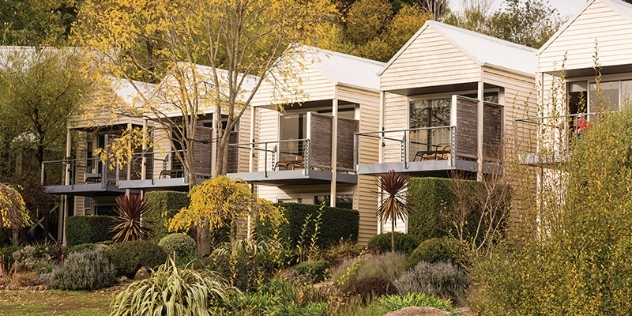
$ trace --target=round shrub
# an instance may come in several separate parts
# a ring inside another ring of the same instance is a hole
[[[431,263],[442,262],[450,262],[454,264],[459,265],[463,262],[466,252],[465,246],[454,238],[444,237],[442,238],[435,238],[429,239],[423,242],[414,250],[409,258],[409,266],[413,266],[422,261]]]
[[[131,278],[137,271],[142,266],[153,268],[166,262],[167,255],[163,249],[155,243],[145,240],[137,240],[118,243],[116,243],[108,247],[105,253],[106,257],[112,262],[117,269],[119,275],[125,275]]]
[[[398,232],[395,232],[395,251],[407,254],[411,254],[411,252],[417,248],[420,242],[416,237],[410,234],[406,234]],[[368,242],[368,248],[380,253],[390,252],[392,249],[391,232],[373,236]]]
[[[179,233],[174,233],[166,236],[161,239],[158,244],[169,256],[174,256],[175,253],[175,259],[182,258],[195,254],[197,250],[196,241],[191,237],[185,234]]]
[[[82,243],[84,244],[79,244],[68,248],[68,253],[77,252],[79,252],[88,249],[94,249],[96,244],[90,243]]]
[[[452,302],[463,302],[465,298],[465,291],[471,283],[471,279],[458,267],[448,262],[429,263],[421,261],[412,269],[407,271],[398,278],[394,283],[402,294],[407,293],[422,293],[452,300]]]
[[[334,281],[342,286],[346,285],[356,280],[371,277],[377,277],[386,279],[392,282],[396,280],[407,268],[407,259],[405,254],[399,253],[392,253],[388,252],[380,255],[369,254],[353,259],[347,260],[333,270],[333,277]]]
[[[389,281],[383,278],[375,277],[370,277],[368,278],[359,279],[351,283],[342,289],[342,292],[350,296],[360,296],[363,302],[365,303],[369,301],[375,297],[379,297],[385,295],[394,295],[399,293],[398,289]]]
[[[116,268],[104,257],[105,246],[99,245],[99,246],[77,252],[70,253],[64,262],[62,266],[54,268],[51,275],[50,284],[51,288],[66,290],[93,290],[108,287],[116,283]]]
[[[326,261],[304,261],[293,267],[292,269],[298,272],[299,274],[304,275],[311,277],[314,282],[322,282],[327,276],[329,272],[330,264]]]

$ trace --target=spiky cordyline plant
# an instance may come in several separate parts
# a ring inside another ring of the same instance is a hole
[[[394,170],[390,170],[390,171],[377,177],[377,184],[383,195],[387,195],[381,201],[377,211],[377,216],[380,220],[380,224],[384,219],[390,219],[392,228],[391,233],[391,240],[392,252],[395,252],[395,239],[394,234],[395,224],[398,218],[404,221],[407,217],[409,208],[406,201],[406,192],[409,181],[409,177],[408,175],[396,173]]]
[[[142,220],[143,214],[148,210],[149,205],[144,198],[136,194],[128,194],[130,195],[117,196],[116,201],[117,205],[115,209],[118,215],[114,220],[116,224],[111,231],[116,233],[112,239],[116,242],[121,242],[133,240],[146,239],[151,232],[151,229],[143,225]]]

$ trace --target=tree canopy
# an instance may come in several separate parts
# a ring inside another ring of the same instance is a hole
[[[143,95],[145,105],[143,115],[157,126],[172,131],[173,148],[184,148],[183,153],[176,153],[191,181],[190,186],[195,185],[194,150],[193,144],[200,115],[212,114],[218,160],[212,174],[226,174],[229,137],[238,121],[248,108],[254,94],[264,80],[270,80],[265,74],[288,58],[302,57],[295,44],[312,44],[329,33],[325,23],[335,15],[335,7],[327,0],[308,1],[296,0],[209,0],[141,1],[130,2],[125,0],[95,1],[86,0],[81,9],[76,30],[76,43],[99,52],[95,57],[106,62],[99,64],[101,73],[128,79],[132,85],[138,86],[132,79],[141,79],[153,82],[162,81],[153,96]],[[114,109],[113,113],[118,116],[127,109]],[[293,76],[290,72],[280,75]]]
[[[447,15],[444,22],[449,24],[516,43],[536,48],[540,47],[556,32],[563,22],[558,10],[550,5],[547,0],[505,0],[504,7],[488,15],[484,6],[472,6],[465,9],[463,13],[453,12]]]

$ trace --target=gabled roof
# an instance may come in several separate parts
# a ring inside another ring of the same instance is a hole
[[[153,94],[156,88],[155,84],[132,80],[131,83],[129,80],[116,78],[112,80],[113,89],[116,95],[122,100],[129,105],[135,105],[141,102],[143,98],[150,98]]]
[[[299,49],[305,52],[307,62],[312,58],[314,67],[318,70],[335,85],[339,84],[357,87],[365,89],[378,91],[380,84],[379,77],[375,74],[386,65],[381,62],[341,53],[309,46],[302,45]]]
[[[501,68],[510,71],[524,74],[534,76],[537,70],[537,58],[535,49],[525,46],[467,30],[435,21],[427,21],[393,57],[379,73],[379,75],[383,74],[415,40],[417,40],[426,29],[431,28],[440,34],[465,54],[473,61],[480,66],[489,66]]]
[[[174,67],[174,69],[163,78],[159,84],[158,88],[160,93],[164,93],[172,89],[176,89],[179,84],[178,80],[173,80],[173,72],[176,68],[185,69],[186,83],[188,85],[195,83],[205,85],[198,93],[199,97],[204,98],[209,97],[213,98],[215,96],[207,96],[205,91],[212,91],[211,94],[215,91],[212,87],[215,81],[213,67],[183,62],[178,62]],[[237,99],[238,102],[245,102],[248,97],[254,88],[258,79],[258,77],[250,75],[246,75],[241,86],[241,90]],[[221,86],[227,82],[229,74],[228,70],[217,68],[216,72]],[[225,89],[220,88],[220,92],[225,98],[230,93]],[[195,82],[192,77],[193,73],[189,70],[194,66],[195,78]],[[245,75],[241,74],[239,80]]]
[[[597,1],[600,1],[611,8],[632,23],[632,4],[619,0],[587,0],[586,2],[579,12],[577,13],[562,26],[538,51],[538,56],[545,50],[563,33],[572,25],[574,21],[578,19],[590,5]]]

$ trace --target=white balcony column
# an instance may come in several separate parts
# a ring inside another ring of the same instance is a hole
[[[146,180],[147,157],[146,153],[147,149],[147,140],[148,128],[147,119],[144,119],[143,122],[142,147],[141,146],[142,151],[141,162],[141,180]],[[153,163],[153,158],[152,161]]]
[[[384,129],[384,123],[385,101],[385,92],[380,90],[379,116],[379,131],[383,131]],[[381,132],[378,146],[378,163],[383,163],[384,148],[383,148],[382,144],[384,144],[384,136]]]
[[[218,136],[218,129],[221,128],[220,114],[214,113],[212,115],[212,127],[213,129],[211,135],[212,139],[211,146],[211,172],[213,176],[217,175],[218,161],[217,152]]]
[[[133,159],[133,149],[132,151],[132,155],[130,158],[129,156],[127,162],[126,175],[126,180],[131,180],[131,171]],[[132,123],[128,123],[128,125],[127,127],[130,132],[133,128]],[[117,174],[119,173],[120,168],[119,166],[115,166],[118,170],[117,169]],[[126,194],[129,195],[129,190],[130,189],[126,190]],[[131,147],[131,142],[130,141],[127,145]]]
[[[484,149],[483,143],[484,139],[483,135],[484,125],[484,87],[483,74],[481,69],[481,78],[478,84],[478,90],[477,123],[477,181],[483,181],[483,164],[484,158],[483,147]]]
[[[249,137],[251,142],[254,143],[255,141],[255,117],[256,113],[255,108],[254,106],[250,105],[250,133]],[[253,145],[251,143],[249,151],[249,172],[254,172],[254,163],[255,153]]]
[[[65,221],[67,217],[68,209],[68,204],[69,200],[67,195],[62,195],[62,202],[59,209],[58,218],[58,232],[57,236],[61,239],[62,245],[66,246]],[[72,138],[71,130],[67,128],[67,137],[65,159],[69,159],[71,155],[72,147]],[[65,164],[64,171],[65,169],[64,180],[64,185],[70,185],[71,178],[71,164]]]
[[[336,206],[337,178],[337,142],[338,134],[337,136],[338,128],[338,105],[337,92],[334,92],[334,97],[332,101],[332,114],[333,118],[332,125],[332,137],[331,164],[331,180],[330,203],[331,208]]]

